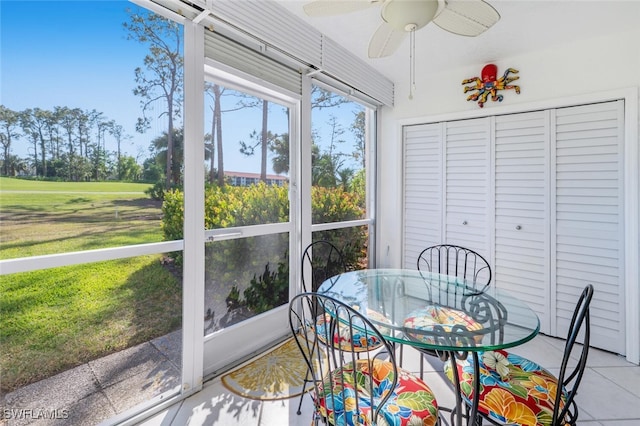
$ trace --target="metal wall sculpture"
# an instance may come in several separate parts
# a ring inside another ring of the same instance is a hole
[[[482,68],[481,77],[474,77],[462,81],[462,85],[473,84],[464,88],[464,93],[476,91],[467,97],[467,101],[477,101],[481,109],[491,94],[491,100],[501,102],[503,99],[503,95],[496,93],[501,90],[514,89],[518,95],[520,92],[520,86],[508,84],[519,79],[519,76],[510,76],[510,74],[517,74],[519,71],[513,68],[508,68],[500,78],[497,78],[497,66],[493,64],[489,64]]]

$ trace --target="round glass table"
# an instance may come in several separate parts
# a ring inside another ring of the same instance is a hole
[[[492,286],[482,291],[475,289],[472,284],[455,277],[415,270],[395,269],[366,269],[339,274],[324,281],[317,292],[332,297],[356,309],[371,321],[389,341],[404,345],[411,345],[426,353],[432,352],[444,359],[450,359],[456,373],[455,358],[465,358],[471,353],[475,367],[478,368],[478,352],[514,347],[533,339],[539,331],[539,320],[535,312],[513,294]],[[459,389],[459,381],[456,376],[456,407],[452,410],[452,417],[456,417],[456,424],[460,425],[464,416],[470,423],[477,413],[477,401],[472,401],[470,416],[463,415],[462,404]],[[478,394],[479,385],[476,381],[474,395]]]

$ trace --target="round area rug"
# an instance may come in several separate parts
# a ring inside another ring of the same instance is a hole
[[[304,380],[308,369],[307,365],[294,339],[290,338],[282,344],[239,368],[223,376],[221,380],[225,387],[232,392],[247,398],[259,400],[280,400],[295,397],[309,390],[313,387],[312,383],[305,384]]]

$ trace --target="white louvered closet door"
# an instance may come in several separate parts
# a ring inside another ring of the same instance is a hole
[[[556,129],[555,139],[552,143],[555,162],[554,179],[555,205],[552,220],[552,299],[556,302],[554,307],[557,335],[566,335],[569,323],[578,295],[586,283],[593,283],[595,290],[591,311],[592,345],[625,354],[624,254],[623,199],[623,143],[624,105],[623,100],[605,103],[565,108],[555,110]]]
[[[415,269],[419,253],[425,248],[431,245],[440,244],[442,240],[442,190],[443,186],[442,177],[442,124],[435,123],[404,127],[404,148],[403,183],[404,187],[403,254],[404,268]]]
[[[528,304],[539,315],[542,333],[550,334],[549,253],[550,249],[549,222],[548,144],[550,133],[549,111],[534,112],[499,116],[495,117],[495,161],[494,165],[495,205],[494,285],[511,291]]]
[[[479,253],[491,263],[488,240],[490,226],[488,219],[488,211],[490,195],[490,138],[491,124],[489,118],[481,118],[449,122],[445,123],[444,137],[445,155],[445,181],[444,242],[469,248]]]

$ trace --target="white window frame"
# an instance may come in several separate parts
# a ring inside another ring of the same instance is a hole
[[[308,246],[312,241],[313,232],[341,229],[351,227],[368,226],[368,251],[369,268],[375,267],[376,261],[376,241],[377,157],[378,114],[379,106],[366,97],[335,81],[329,84],[326,77],[321,80],[310,76],[304,76],[302,85],[303,91],[303,112],[302,121],[303,125],[302,152],[302,157],[301,161],[303,173],[301,178],[302,206],[301,218],[302,226],[302,247]],[[312,173],[311,159],[312,137],[311,139],[312,129],[311,93],[313,84],[317,86],[357,102],[366,108],[368,126],[365,130],[367,135],[365,149],[366,163],[366,218],[356,220],[316,224],[312,224],[312,205],[311,201]]]

